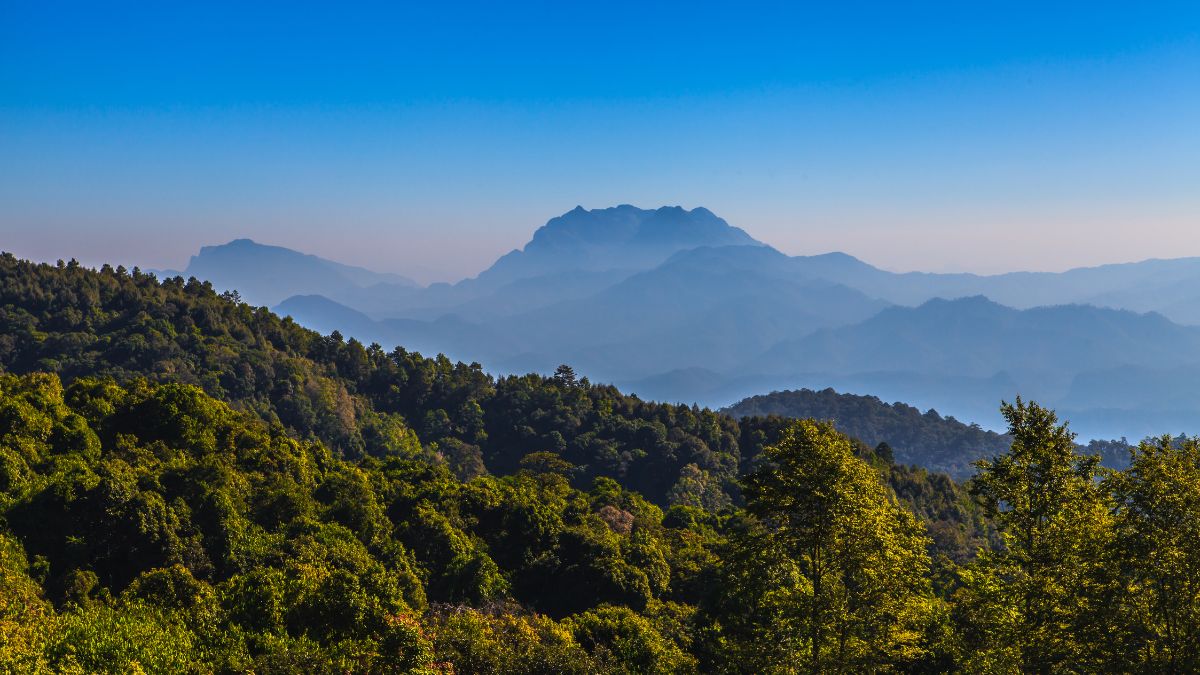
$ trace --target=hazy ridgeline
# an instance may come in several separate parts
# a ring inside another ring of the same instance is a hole
[[[772,390],[828,387],[902,402],[1000,430],[997,402],[1019,394],[1054,406],[1084,438],[1137,438],[1166,431],[1187,432],[1200,414],[1200,395],[1192,385],[1200,369],[1200,259],[1156,260],[1051,273],[1016,273],[999,275],[891,273],[841,253],[791,257],[763,244],[704,209],[618,207],[589,211],[578,208],[546,223],[522,250],[511,252],[472,280],[421,287],[394,275],[381,275],[245,240],[202,249],[183,274],[211,281],[220,290],[237,290],[246,302],[271,307],[311,328],[481,364],[492,374],[549,373],[565,362],[593,378],[655,400],[722,406]]]

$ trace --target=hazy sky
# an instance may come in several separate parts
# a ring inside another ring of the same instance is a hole
[[[180,267],[199,246],[244,236],[427,280],[474,274],[553,216],[575,207],[702,205],[787,253],[848,252],[889,269],[1003,271],[1200,254],[1200,3],[1007,2],[759,4],[647,3],[380,3],[62,2],[0,2],[0,248],[28,257]]]

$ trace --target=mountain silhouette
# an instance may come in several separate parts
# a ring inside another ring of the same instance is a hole
[[[211,281],[219,290],[237,290],[243,300],[255,305],[269,306],[295,295],[318,294],[333,297],[347,297],[364,288],[381,285],[397,289],[413,289],[418,285],[408,278],[394,274],[379,273],[281,247],[261,244],[248,239],[237,239],[226,244],[204,247],[193,257],[181,275]]]
[[[1133,429],[1154,410],[1175,410],[1165,421],[1200,418],[1200,401],[1185,393],[1188,372],[1200,365],[1200,324],[1200,259],[1154,260],[1049,273],[1027,272],[987,275],[887,271],[842,252],[790,256],[762,243],[704,208],[661,207],[653,210],[626,205],[590,210],[577,207],[537,228],[526,245],[505,255],[474,278],[419,288],[410,281],[247,240],[202,249],[186,270],[223,288],[236,288],[248,302],[273,305],[303,324],[384,345],[405,347],[480,363],[496,373],[548,372],[565,362],[595,380],[616,382],[648,398],[720,406],[770,389],[805,387],[871,394],[995,425],[998,401],[1022,395],[1071,411],[1087,434],[1112,418]],[[1165,403],[1162,391],[1179,393]]]

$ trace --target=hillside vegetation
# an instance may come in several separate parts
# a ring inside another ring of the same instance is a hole
[[[1003,409],[1013,444],[982,464],[967,491],[945,475],[893,464],[889,446],[858,443],[823,422],[767,417],[734,418],[707,410],[643,402],[559,368],[555,376],[490,377],[477,367],[317,334],[198,282],[68,264],[36,265],[3,255],[0,259],[0,584],[0,670],[27,672],[761,673],[766,672],[1188,672],[1199,668],[1200,603],[1179,581],[1199,576],[1200,446],[1187,438],[1145,443],[1133,451],[1130,470],[1112,473],[1078,452],[1069,431],[1046,409],[1020,402]]]

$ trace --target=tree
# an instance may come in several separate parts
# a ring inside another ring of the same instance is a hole
[[[966,666],[977,671],[1086,672],[1100,668],[1098,647],[1103,640],[1106,576],[1105,551],[1111,536],[1110,502],[1098,481],[1098,457],[1077,455],[1072,432],[1050,410],[1019,400],[1001,405],[1013,443],[1008,453],[980,463],[972,490],[983,500],[1003,540],[999,549],[982,552],[977,560],[960,571],[962,587],[956,595],[958,617],[963,629]]]
[[[1112,655],[1129,657],[1128,669],[1142,672],[1179,673],[1200,672],[1200,441],[1194,439],[1175,440],[1166,437],[1144,442],[1133,451],[1129,469],[1113,476],[1109,483],[1117,503],[1117,551],[1124,572],[1120,606],[1123,630],[1116,634],[1125,641],[1112,640]]]
[[[608,606],[590,610],[572,617],[565,622],[578,642],[593,654],[603,669],[610,672],[643,673],[650,675],[683,675],[694,672],[696,668],[695,660],[659,632],[650,620],[625,607]]]
[[[900,506],[871,467],[855,456],[851,442],[827,423],[800,420],[786,429],[780,442],[765,449],[767,463],[743,482],[748,512],[755,517],[747,524],[729,568],[732,597],[723,614],[736,639],[755,646],[732,669],[779,670],[797,666],[810,673],[873,671],[921,657],[923,630],[935,606],[926,576],[930,565],[926,548],[929,542],[916,518]]]
[[[577,384],[576,374],[573,368],[565,363],[557,367],[553,376],[553,380],[561,386],[572,387]]]
[[[680,472],[680,477],[678,481],[668,494],[668,498],[671,504],[678,505],[695,506],[716,512],[727,508],[731,505],[731,500],[711,474],[699,468],[695,463],[684,465]]]

